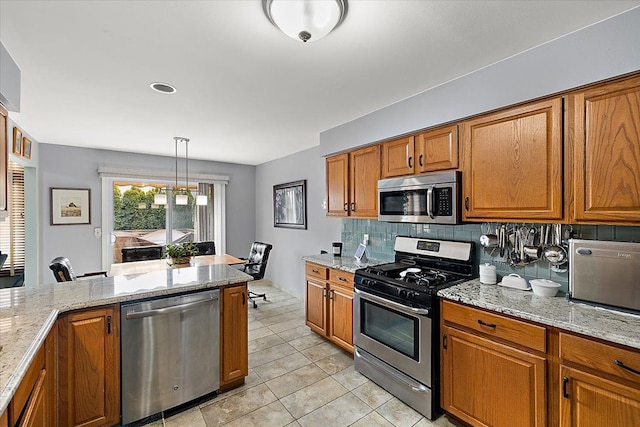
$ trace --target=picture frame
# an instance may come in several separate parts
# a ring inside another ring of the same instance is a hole
[[[307,229],[306,204],[306,180],[302,180],[273,186],[274,227],[301,229]]]
[[[17,127],[14,127],[13,132],[13,141],[12,150],[13,154],[15,154],[21,156],[22,154],[22,134],[21,130]]]
[[[64,188],[54,188],[50,187],[50,199],[51,225],[67,225],[90,224],[90,189]]]
[[[23,136],[22,141],[22,156],[28,159],[31,159],[32,144],[31,140]]]

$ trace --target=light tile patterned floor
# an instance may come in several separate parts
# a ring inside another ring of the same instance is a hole
[[[433,423],[354,370],[352,356],[310,331],[304,320],[304,302],[264,282],[250,283],[251,290],[267,293],[268,301],[257,300],[258,308],[249,307],[249,374],[243,386],[220,395],[196,407],[146,425],[150,427],[178,427],[251,426],[270,427],[282,426],[325,427],[356,426],[369,427],[374,426],[455,427],[459,425],[443,416]]]

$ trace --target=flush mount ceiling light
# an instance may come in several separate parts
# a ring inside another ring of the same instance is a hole
[[[327,35],[343,21],[347,11],[347,0],[263,0],[263,8],[266,15],[271,22],[287,35],[292,38],[304,42],[318,40]]]
[[[150,84],[150,86],[154,91],[165,94],[172,94],[177,92],[177,89],[173,86],[169,84],[160,82],[155,82]]]

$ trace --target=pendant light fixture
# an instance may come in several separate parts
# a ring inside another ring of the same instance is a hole
[[[316,41],[327,35],[343,21],[347,12],[347,0],[263,0],[263,8],[266,15],[271,22],[287,35],[295,40],[300,40],[305,43],[309,41]]]
[[[160,189],[158,193],[154,195],[154,205],[166,205],[167,203],[167,197],[166,193],[167,192],[163,193],[163,189]]]
[[[188,194],[187,196],[189,182],[188,175],[188,145],[189,139],[182,137],[174,137],[175,145],[176,177],[175,190],[173,191],[178,191],[178,142],[185,142],[185,163],[186,175],[185,173],[186,190],[181,189],[180,194],[176,194],[175,200],[176,205],[188,205]]]

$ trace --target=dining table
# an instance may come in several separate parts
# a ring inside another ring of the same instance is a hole
[[[244,260],[228,254],[221,254],[217,255],[206,255],[194,256],[189,263],[181,264],[174,264],[170,258],[162,259],[138,261],[123,263],[115,263],[111,265],[109,272],[109,276],[115,276],[146,273],[173,268],[179,268],[220,264],[226,264],[231,265],[244,263]]]

